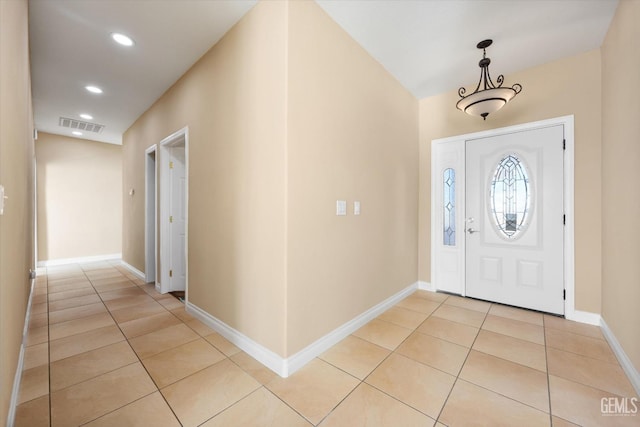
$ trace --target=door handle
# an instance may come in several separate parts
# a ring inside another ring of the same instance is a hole
[[[470,234],[474,234],[473,233],[479,232],[479,230],[475,230],[471,228],[470,228],[466,230],[468,231],[467,232]]]

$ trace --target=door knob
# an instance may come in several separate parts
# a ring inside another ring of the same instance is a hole
[[[470,228],[466,230],[468,231],[467,232],[470,234],[474,234],[473,233],[479,232],[479,230],[475,230],[471,228]]]

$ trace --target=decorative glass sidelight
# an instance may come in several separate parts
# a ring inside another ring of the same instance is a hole
[[[444,171],[443,182],[443,218],[444,216],[443,225],[443,244],[446,246],[455,246],[456,229],[455,222],[455,172],[453,168],[449,168]]]
[[[494,223],[499,232],[506,238],[513,239],[526,228],[531,204],[531,191],[528,173],[524,165],[516,155],[510,154],[503,158],[496,167],[493,178],[490,184],[490,209]]]

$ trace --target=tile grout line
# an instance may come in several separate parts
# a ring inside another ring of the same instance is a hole
[[[439,302],[424,298],[430,301],[438,304],[427,316],[421,323],[412,330],[405,327],[412,332],[404,339],[392,350],[361,380],[356,377],[355,378],[361,382],[355,387],[334,407],[332,409],[316,426],[320,424],[332,413],[359,387],[363,384],[365,384],[405,406],[406,406],[431,419],[434,419],[432,417],[420,410],[404,402],[373,385],[366,382],[366,379],[370,377],[376,369],[380,367],[391,355],[395,354],[398,349],[419,328],[436,310],[442,306],[448,297]],[[390,350],[363,338],[352,335],[367,342],[388,350]],[[325,362],[353,377],[351,374],[334,365],[326,361]],[[426,313],[403,307],[401,308],[418,313],[424,314]],[[424,364],[418,361],[414,361],[416,362],[440,371],[439,369]],[[381,319],[377,319],[396,326],[403,327]],[[396,354],[405,358],[406,356],[400,354]],[[410,360],[414,360],[413,359],[406,357]],[[437,418],[433,420],[437,422]],[[409,297],[414,294],[406,296]]]
[[[48,396],[49,406],[48,410],[49,414],[49,426],[53,425],[52,397],[51,378],[52,367],[51,354],[51,349],[50,320],[49,281],[49,268],[46,268],[46,274],[45,272],[46,282],[47,296],[46,300],[47,304],[47,356],[48,382]]]
[[[563,353],[571,354],[600,364],[610,365],[622,369],[619,363],[615,363],[571,351],[546,345],[546,329],[550,329],[575,335],[585,338],[589,338],[599,340],[599,339],[585,335],[551,327],[547,327],[545,323],[544,329],[545,343],[545,360],[547,364],[547,377],[549,389],[549,397],[551,400],[550,383],[550,374],[548,366],[548,351],[549,349]],[[615,396],[624,397],[618,394],[590,384],[570,378],[558,374],[557,377],[569,382],[576,384],[595,390],[604,394],[615,395]],[[609,349],[611,349],[608,343],[603,340]],[[628,381],[625,373],[624,378]],[[550,412],[551,410],[551,401],[550,403]]]
[[[144,367],[136,352],[133,349],[128,341],[127,337],[125,336],[117,322],[106,305],[100,293],[95,287],[91,278],[87,275],[86,270],[79,263],[78,266],[82,271],[84,275],[89,282],[95,293],[98,297],[103,305],[105,309],[116,325],[122,334],[127,344],[138,360],[137,362],[133,362],[107,372],[101,374],[97,376],[89,378],[56,391],[64,390],[64,389],[75,386],[99,377],[102,375],[113,372],[124,367],[130,366],[136,363],[140,363]],[[118,410],[132,403],[150,395],[160,390],[158,389],[150,393],[124,405],[123,405],[97,417],[82,423],[82,425],[89,423]],[[50,427],[52,423],[51,388],[51,381],[49,381],[50,399],[49,412],[50,410]],[[108,344],[89,351],[91,351],[106,347],[113,344]],[[68,357],[72,357],[89,352],[87,351]],[[51,362],[49,368],[49,378],[51,375]],[[149,376],[153,383],[153,380],[149,374]],[[136,287],[137,285],[131,281]],[[65,358],[58,360],[63,360],[67,358]],[[49,338],[49,344],[51,341]]]
[[[241,366],[236,361],[232,359],[232,356],[228,356],[215,346],[211,343],[208,343],[222,353],[228,360],[261,385],[258,388],[235,402],[200,424],[201,425],[215,418],[227,410],[236,405],[251,395],[255,393],[262,388],[288,407],[302,418],[307,421],[312,425],[316,426],[303,415],[272,391],[266,385],[274,380],[274,378],[266,383],[262,383],[255,378],[246,370]],[[236,354],[240,354],[235,352],[234,357]]]
[[[49,402],[49,427],[51,427],[53,423],[52,416],[52,401],[51,378],[51,343],[49,331],[49,318],[50,314],[49,307],[49,279],[48,268],[46,268],[46,272],[47,302],[47,351],[48,373],[48,384],[49,394],[48,398]]]
[[[549,417],[550,425],[553,426],[553,413],[551,397],[551,392],[550,379],[548,359],[546,329],[546,320],[543,314],[543,335],[544,343],[545,359],[545,363],[547,383],[547,389],[549,408]]]
[[[515,402],[533,409],[540,412],[546,413],[546,412],[527,403],[521,401],[513,397],[491,389],[479,384],[469,381],[465,379],[459,378],[459,373],[456,379],[456,383],[458,379],[464,382],[471,384],[477,387],[487,391],[505,398],[511,401]],[[505,359],[487,353],[481,352],[482,353],[512,363],[517,364],[523,367],[534,370],[538,372],[543,372],[536,369]],[[473,350],[479,352],[479,350],[471,349],[470,347],[469,351]],[[463,364],[466,363],[466,358]],[[462,371],[462,367],[460,371]]]
[[[122,331],[119,325],[109,309],[106,305],[101,295],[95,287],[92,280],[86,273],[85,269],[81,265],[80,267],[88,280],[107,312],[114,322],[122,334],[126,342],[126,337]],[[107,413],[91,419],[81,424],[83,425],[96,420],[110,413],[120,409],[126,405],[122,406],[114,409],[114,410]],[[135,363],[142,363],[139,359],[138,362],[134,362],[126,365],[122,367],[117,368],[108,372],[113,372],[124,367],[133,365]],[[137,355],[127,340],[127,344],[130,347],[132,352],[137,356]],[[84,381],[85,382],[98,377],[105,374],[100,375]],[[108,345],[104,346],[99,348],[107,347]],[[76,386],[74,385],[68,387]],[[81,384],[81,382],[77,384]],[[142,398],[147,396],[143,396]],[[128,404],[133,402],[129,402]]]
[[[140,363],[140,364],[156,387],[156,390],[146,395],[125,404],[117,408],[115,408],[111,411],[85,423],[86,424],[93,421],[103,417],[133,403],[138,401],[156,392],[159,392],[157,385],[151,376],[146,369],[146,368],[137,354],[130,344],[128,339],[120,327],[119,323],[116,320],[103,299],[101,294],[95,287],[92,280],[88,278],[92,286],[93,287],[105,308],[122,334],[129,347],[138,360],[138,361],[124,366],[124,367],[132,365],[135,363]],[[131,280],[125,276],[128,280],[132,282],[137,288],[138,286]],[[112,372],[123,367],[121,367],[109,372]]]
[[[565,349],[560,348],[556,347],[550,346],[545,345],[545,349],[548,348],[557,351],[574,355],[600,363],[602,363],[620,367],[620,366],[619,362],[613,362],[606,360],[579,353]],[[546,337],[546,332],[545,334],[545,339]]]
[[[260,386],[246,395],[221,410],[211,417],[206,419],[197,425],[201,426],[207,423],[220,415],[238,404],[242,401],[255,393],[257,393],[261,388],[265,388],[268,392],[268,388],[267,390],[262,383]],[[303,417],[305,420],[307,419]]]
[[[426,298],[425,299],[438,304],[419,325],[412,329],[404,327],[406,329],[411,330],[411,333],[401,342],[380,362],[366,375],[364,379],[360,380],[360,383],[339,402],[318,424],[322,423],[335,409],[355,391],[355,389],[364,383],[394,400],[432,419],[434,419],[431,416],[405,402],[404,402],[373,385],[366,382],[366,379],[370,377],[373,372],[393,354],[403,357],[420,364],[448,375],[453,376],[451,373],[444,371],[440,369],[395,352],[414,332],[423,333],[417,330],[418,328],[431,317],[438,309],[444,305],[446,305],[476,312],[483,313],[480,311],[471,309],[446,303],[448,297],[439,302]],[[463,367],[469,354],[482,326],[488,315],[490,308],[493,304],[491,302],[489,309],[484,314],[483,323],[478,328],[478,332],[473,342],[470,347],[464,362],[462,364],[460,370],[456,376],[452,387],[447,396],[438,415],[439,416],[433,420],[437,423],[440,415],[446,403]],[[353,375],[325,360],[321,359],[323,361],[353,377]],[[442,318],[438,316],[434,316],[436,317],[466,326],[472,326],[467,324],[448,319]],[[444,339],[427,334],[424,334],[456,345],[461,345]],[[404,307],[400,307],[417,313],[425,314],[421,312]],[[385,322],[396,326],[403,327],[394,323],[379,319]],[[372,342],[356,336],[358,338],[375,345],[379,345]],[[501,395],[511,400],[515,400],[507,396]],[[518,402],[524,404],[524,403],[517,401]],[[355,378],[359,380],[356,376]]]
[[[156,388],[153,392],[139,398],[134,401],[135,402],[152,394],[158,392],[180,425],[183,425],[174,410],[166,399],[164,395],[160,390],[160,388],[149,372],[147,368],[142,361],[142,360],[131,344],[129,339],[124,332],[116,320],[103,299],[101,294],[97,290],[93,284],[93,282],[89,279],[92,286],[96,291],[105,308],[113,320],[115,324],[124,338],[125,341],[137,359],[137,362],[133,363],[139,363],[142,367],[149,378]],[[108,413],[111,413],[123,408],[132,403],[131,401],[126,404],[112,410]],[[173,315],[177,318],[174,314],[169,311],[163,304],[157,303],[160,305],[167,311]],[[141,288],[136,283],[129,279],[137,289]],[[99,417],[94,419],[94,420],[106,415],[108,414],[104,414]],[[181,322],[183,320],[178,318]],[[151,296],[146,294],[152,298]]]
[[[317,357],[315,358],[336,368],[359,381],[357,385],[345,395],[343,399],[342,399],[333,407],[331,409],[325,416],[321,418],[319,422],[315,424],[311,423],[316,427],[320,425],[327,418],[351,395],[355,392],[355,390],[359,387],[364,383],[364,379],[362,380],[343,370],[326,361],[322,360]],[[375,367],[380,365],[386,358]],[[390,353],[387,357],[391,354]]]
[[[476,341],[488,316],[489,312],[494,303],[490,303],[489,307],[485,313],[482,323],[479,325],[478,330],[474,339],[470,346],[466,356],[460,368],[448,393],[440,410],[436,419],[436,423],[440,422],[440,418],[454,389],[457,383],[461,373],[466,363]]]
[[[395,353],[402,343],[403,342],[407,340],[412,333],[415,333],[422,323],[432,316],[434,312],[444,304],[446,300],[442,300],[444,301],[439,302],[437,306],[428,314],[426,319],[419,325],[413,328],[406,328],[406,329],[411,331],[411,333],[401,343],[397,345],[395,349],[390,351],[390,353],[380,362],[373,368],[371,372],[372,372],[384,362],[391,354]],[[360,381],[359,384],[342,400],[338,403],[334,409],[338,407],[354,390],[355,392],[355,388],[356,388],[362,384],[371,373],[369,375],[365,376],[365,379],[361,380],[360,380],[356,377],[353,377]],[[325,359],[320,359],[323,361],[346,373],[351,376],[354,376],[349,373],[334,365],[329,362],[324,360]],[[389,397],[391,397],[399,402],[403,403],[403,404],[408,406],[411,407],[411,405],[408,405],[404,402],[402,402],[392,396]],[[101,301],[101,302],[104,306],[104,300],[102,300],[102,298],[99,292],[96,291],[100,297]],[[133,352],[141,363],[142,361],[139,357],[135,351]],[[230,357],[225,354],[225,358],[231,359],[232,362],[237,365]],[[263,386],[272,393],[265,384],[260,385]],[[186,325],[186,324],[187,323],[183,321],[185,320],[179,319],[182,323]],[[166,307],[164,307],[166,311],[172,312]],[[95,288],[90,278],[89,280],[90,282],[93,287]],[[385,323],[395,324],[393,322],[389,322],[385,321]],[[485,312],[485,318],[486,320],[487,313],[489,312]],[[130,340],[125,336],[125,340],[128,341]],[[134,283],[139,289],[140,287],[140,285],[138,285]],[[385,394],[389,396],[389,395],[381,390],[380,391]],[[111,314],[110,309],[109,311],[107,307],[107,311]],[[199,338],[203,338],[199,333]],[[209,343],[211,345],[215,348],[216,348],[213,344]],[[120,326],[118,324],[116,321],[116,325]],[[327,416],[332,412],[334,411],[332,410]],[[420,411],[419,411],[417,412],[424,413]],[[477,338],[477,333],[476,335],[476,340]],[[469,349],[470,349],[469,351],[471,350],[471,346]],[[371,385],[367,383],[370,387]],[[190,327],[192,329],[189,325],[186,326]],[[397,326],[401,326],[402,327],[401,325],[397,325]],[[464,308],[466,307],[462,307],[460,308]],[[429,366],[431,365],[427,365],[425,366]],[[242,369],[239,365],[238,366]],[[375,386],[371,386],[374,387],[375,389]],[[448,373],[447,373],[447,374],[451,375]],[[287,403],[285,402],[284,402],[285,404]],[[289,406],[288,403],[287,406]],[[429,416],[426,414],[425,414],[425,415]],[[475,343],[475,338],[474,341]],[[167,351],[169,350],[164,350]],[[436,369],[438,368],[433,368]],[[446,400],[445,403],[446,405]],[[151,296],[150,294],[149,296]],[[360,339],[362,339],[361,337]],[[369,342],[368,340],[367,342]],[[376,345],[375,343],[374,345]],[[443,370],[442,372],[444,372]],[[242,400],[241,398],[240,400]],[[174,315],[175,317],[175,314]],[[113,319],[113,316],[112,317]],[[484,320],[483,321],[484,323]],[[481,325],[480,326],[481,328]],[[480,328],[479,329],[480,331]],[[472,344],[473,346],[473,343]],[[463,364],[464,366],[464,363]],[[143,365],[144,367],[144,364]],[[244,369],[243,370],[244,372]],[[457,379],[457,376],[456,377]],[[152,379],[153,381],[153,378]],[[154,382],[155,384],[155,381]],[[326,419],[326,416],[325,417]],[[323,419],[324,421],[324,418]]]
[[[396,354],[399,356],[405,357],[413,361],[413,359],[403,355],[396,352],[404,342],[406,342],[413,333],[433,315],[439,308],[443,306],[445,302],[449,297],[448,295],[445,299],[439,302],[424,298],[430,301],[438,303],[438,304],[416,328],[401,342],[373,369],[365,377],[362,381],[363,382],[395,400],[409,407],[430,418],[433,418],[428,415],[414,407],[405,402],[404,402],[373,385],[365,382],[381,364],[382,365],[392,354]],[[416,362],[442,372],[441,370],[431,366],[418,361],[414,361]],[[451,374],[444,372],[450,376]],[[437,418],[435,420],[437,423]]]
[[[315,427],[316,426],[322,422],[322,419],[319,423],[315,424],[314,424],[309,420],[301,413],[281,398],[270,389],[268,388],[266,384],[262,384],[262,388],[263,388],[281,402],[297,414],[311,425]],[[219,415],[218,413],[216,416]],[[245,398],[241,399],[242,400]],[[236,402],[237,403],[240,401]]]
[[[393,354],[405,357],[416,362],[445,373],[451,374],[429,365],[400,354],[396,352],[404,342],[405,343],[415,332],[423,333],[417,330],[425,322],[432,317],[435,312],[446,303],[446,298],[436,306],[419,325],[414,328],[404,328],[410,331],[409,335],[405,338],[379,362],[370,371],[363,379],[358,378],[346,371],[323,359],[319,356],[315,358],[325,363],[354,378],[359,381],[356,386],[347,393],[316,425],[320,424],[323,422],[352,395],[354,391],[364,383],[396,401],[430,418],[432,418],[423,412],[368,383],[365,382],[373,373],[377,369]],[[124,339],[137,358],[137,362],[132,363],[140,363],[149,377],[156,386],[156,390],[146,395],[125,404],[88,422],[98,419],[151,395],[159,391],[165,402],[181,425],[181,422],[165,398],[160,389],[139,356],[132,347],[129,339],[124,333],[103,300],[100,294],[82,266],[80,266],[84,275],[89,281],[94,291],[124,337]],[[437,423],[445,407],[458,380],[468,382],[460,377],[461,373],[465,366],[475,343],[483,326],[487,320],[491,310],[494,304],[490,303],[489,309],[484,313],[484,317],[472,342],[468,349],[466,356],[460,367],[449,392],[447,395],[435,421]],[[167,311],[180,320],[180,322],[195,332],[199,339],[203,339],[214,348],[222,353],[225,359],[229,359],[233,363],[249,376],[254,377],[248,371],[243,368],[234,360],[229,356],[220,350],[213,344],[207,340],[184,320],[179,317],[150,294],[145,291],[141,286],[125,275],[126,278],[137,288],[142,290],[147,295],[151,297]],[[49,367],[48,371],[49,379],[49,425],[52,425],[51,372],[51,342],[49,316],[49,278],[47,273],[46,283],[47,293],[47,334],[48,356]],[[548,347],[546,333],[547,329],[546,324],[546,317],[543,316],[542,330],[543,334],[543,345],[545,353],[545,363],[547,382],[547,388],[549,407],[549,417],[551,424],[553,420],[553,413],[551,405],[550,377],[548,355],[548,349],[553,347]],[[208,420],[215,418],[221,414],[256,392],[263,388],[293,411],[304,419],[310,422],[307,418],[292,407],[273,392],[267,386],[270,381],[264,384],[260,381],[257,381],[260,385],[253,391],[229,405],[229,406],[221,410]],[[521,401],[472,382],[469,383],[518,403],[525,405],[539,411],[541,410]],[[597,339],[589,336],[550,327],[550,329],[588,338]],[[611,363],[580,354],[567,351],[566,352],[603,363]],[[594,389],[599,390],[599,388],[571,380],[563,377],[563,379]],[[491,355],[491,356],[523,366],[528,366],[500,357]],[[455,307],[462,308],[467,310],[478,311],[469,308],[456,306],[457,305],[446,304]],[[385,320],[379,319],[386,323],[400,327],[404,327]],[[471,326],[470,325],[448,319],[444,319],[456,323],[467,326]],[[380,347],[379,345],[359,337],[356,338],[363,340]],[[209,367],[207,367],[190,374],[186,378]],[[507,319],[514,320],[523,323],[529,323],[516,319],[512,319],[507,317]],[[401,307],[407,310],[418,312],[414,310]],[[558,351],[565,351],[565,350],[553,348]],[[157,354],[172,350],[168,349]],[[515,337],[510,337],[516,339],[522,339]],[[450,342],[444,338],[443,341]],[[123,273],[116,268],[121,274]],[[438,337],[433,338],[443,339]],[[100,278],[94,279],[99,280]]]
[[[446,374],[453,376],[451,374],[440,369],[413,359],[409,357],[396,352],[399,348],[412,334],[406,337],[394,350],[392,350],[390,354],[367,375],[363,381],[366,382],[366,379],[370,377],[377,368],[393,354],[403,357],[415,362],[433,369]],[[433,418],[420,410],[408,404],[389,394],[385,391],[380,389],[374,385],[367,383],[366,384],[374,388],[382,393],[430,418],[434,419],[436,423],[438,422],[437,417]],[[447,298],[440,302],[436,308],[431,312],[423,322],[415,328],[413,332],[422,333],[416,330],[423,324],[442,306],[448,298],[448,295]]]
[[[318,423],[314,424],[307,418],[292,407],[269,389],[266,384],[262,386],[271,393],[275,395],[278,399],[316,427],[326,420],[354,391],[363,384],[370,386],[379,392],[431,419],[431,417],[423,412],[389,394],[366,382],[366,379],[400,347],[409,337],[425,321],[444,303],[446,299],[440,302],[429,300],[438,304],[416,328],[411,329],[397,324],[380,319],[377,319],[386,323],[409,330],[412,332],[392,350],[370,341],[352,334],[349,335],[389,351],[389,352],[362,380],[330,362],[323,359],[319,356],[315,358],[335,368],[359,381],[359,383],[325,415]],[[426,313],[402,307],[407,310],[422,314]]]
[[[207,340],[193,328],[189,325],[181,318],[175,315],[169,308],[165,306],[161,303],[155,298],[142,289],[145,294],[153,299],[157,303],[163,307],[165,311],[169,313],[175,317],[184,325],[193,331],[198,337],[198,338],[188,342],[175,347],[170,348],[162,351],[156,354],[161,354],[165,352],[170,351],[176,348],[201,339],[205,341],[209,345],[221,353],[225,357],[221,360],[213,364],[191,373],[187,376],[176,381],[168,385],[174,384],[189,377],[198,373],[212,366],[225,360],[225,359],[235,363],[230,356],[226,355],[222,350],[218,348]],[[166,399],[160,388],[158,384],[150,373],[140,357],[136,351],[132,347],[130,342],[130,338],[126,336],[120,327],[120,325],[115,319],[108,308],[105,303],[105,307],[112,317],[114,321],[120,330],[123,334],[127,343],[143,368],[149,377],[156,387],[156,390],[148,395],[144,396],[139,399],[136,399],[134,402],[143,398],[148,396],[156,392],[158,392],[167,406],[171,411],[176,419],[178,423],[182,425],[182,423],[172,407]],[[223,412],[230,407],[234,405],[248,396],[247,395],[235,402],[231,405],[229,407],[225,408],[217,414],[214,417]],[[126,406],[127,406],[133,402],[130,402],[126,404],[109,412],[109,413],[114,412]],[[131,280],[135,286],[139,289],[145,285],[139,285]],[[101,300],[102,300],[102,296],[98,293]],[[238,366],[239,368],[246,372],[245,370]],[[148,334],[143,334],[139,336],[147,335]],[[104,416],[108,414],[105,414],[100,417]],[[259,387],[256,389],[257,391],[260,387]],[[261,387],[264,385],[260,384]],[[152,333],[157,331],[152,331]],[[103,302],[104,305],[104,299]]]

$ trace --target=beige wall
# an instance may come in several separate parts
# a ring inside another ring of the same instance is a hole
[[[596,313],[601,313],[601,188],[602,169],[601,164],[601,86],[600,49],[588,52],[505,76],[505,84],[520,83],[523,87],[522,93],[503,109],[490,116],[485,122],[480,118],[466,115],[454,107],[459,98],[456,91],[423,99],[420,103],[420,146],[419,239],[419,279],[430,282],[430,149],[432,140],[452,136],[568,115],[575,115],[575,273],[576,309]],[[497,74],[501,70],[492,70]],[[469,82],[467,88],[473,83]]]
[[[278,354],[285,354],[285,139],[286,27],[287,11],[285,2],[260,2],[207,53],[124,134],[124,189],[136,188],[136,197],[124,196],[123,260],[144,271],[144,150],[185,126],[189,126],[189,278],[188,297],[189,301]]]
[[[28,279],[29,269],[33,267],[33,196],[33,160],[34,152],[32,134],[33,124],[30,85],[28,27],[28,5],[26,0],[0,1],[0,184],[4,185],[8,199],[3,214],[0,218],[0,424],[4,423],[7,417],[14,377],[18,361],[30,284]]]
[[[640,212],[640,193],[637,186],[640,181],[640,120],[640,26],[640,2],[621,0],[602,47],[602,89],[603,94],[602,121],[602,162],[603,180],[602,184],[603,264],[602,315],[636,368],[640,372],[640,262],[640,231],[636,225]]]
[[[418,147],[417,100],[352,39],[314,2],[291,2],[289,6],[289,37],[287,157],[288,169],[287,201],[287,325],[288,355],[292,354],[417,280],[417,217]],[[348,215],[343,217],[335,215],[337,199],[348,201]],[[353,216],[353,200],[361,201],[362,215]]]
[[[259,3],[215,46],[124,134],[124,188],[144,188],[144,149],[184,126],[189,126],[189,301],[281,356],[288,356],[417,280],[417,101],[338,27],[315,3],[265,1]],[[132,200],[124,196],[123,259],[141,270],[144,266],[144,195],[140,190]],[[335,217],[335,203],[338,198],[351,202],[348,217]],[[351,212],[353,199],[362,201],[363,214],[356,218]]]
[[[122,150],[121,146],[50,134],[40,132],[35,146],[37,167],[37,235],[38,261],[53,260],[102,255],[117,254],[121,252],[122,220]]]

